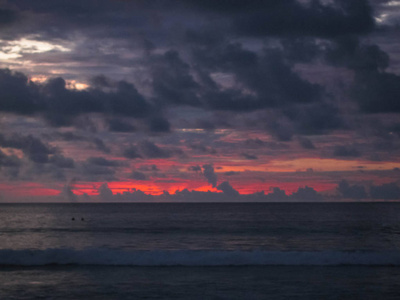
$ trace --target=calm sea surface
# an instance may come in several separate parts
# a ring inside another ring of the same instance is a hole
[[[281,204],[263,203],[181,204],[0,204],[0,299],[400,299],[400,204],[396,203],[289,203]]]

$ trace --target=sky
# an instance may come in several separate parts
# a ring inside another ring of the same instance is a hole
[[[80,1],[60,0],[0,0],[0,202],[73,201],[193,201],[392,201],[400,198],[400,1],[374,0],[252,0],[177,0],[84,0]]]

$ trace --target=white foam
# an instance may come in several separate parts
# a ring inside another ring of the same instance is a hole
[[[290,251],[286,252],[272,251],[254,251],[250,252],[242,251],[205,251],[201,250],[159,251],[126,251],[107,249],[88,249],[84,250],[64,249],[29,250],[6,250],[0,250],[0,265],[29,266],[36,266],[56,264],[57,265],[66,265],[70,264],[81,265],[110,265],[133,266],[232,266],[255,265],[314,265],[318,266],[329,265],[372,265],[400,266],[400,252],[395,251],[375,252],[356,251],[352,252],[332,251],[310,252],[300,252]]]

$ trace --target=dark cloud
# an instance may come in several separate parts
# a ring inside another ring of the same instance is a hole
[[[283,38],[280,42],[283,48],[282,51],[285,58],[289,61],[293,63],[300,62],[305,63],[309,63],[313,61],[317,57],[321,55],[321,49],[317,42],[317,40],[313,38],[307,38],[301,37],[299,38]]]
[[[226,176],[231,176],[240,174],[240,172],[230,171],[226,172],[223,174]]]
[[[371,198],[376,199],[392,200],[396,200],[400,199],[400,188],[396,183],[392,182],[393,183],[384,184],[377,186],[372,185],[370,188],[370,192]]]
[[[345,36],[334,40],[330,48],[327,49],[325,53],[325,58],[327,62],[336,66],[344,66],[357,72],[368,72],[382,70],[386,69],[389,64],[389,56],[376,45],[372,45],[362,44],[358,39],[353,36]]]
[[[137,90],[134,85],[125,81],[121,81],[117,82],[112,90],[105,92],[101,89],[94,88],[86,90],[71,90],[66,87],[66,81],[61,77],[49,79],[45,84],[39,85],[29,81],[23,73],[13,72],[7,69],[0,69],[0,90],[4,96],[0,99],[0,111],[31,115],[37,113],[41,113],[52,126],[68,126],[73,124],[75,118],[81,114],[94,113],[102,113],[106,115],[113,114],[136,118],[143,118],[149,116],[152,110],[150,104]]]
[[[298,139],[299,143],[300,144],[302,148],[307,149],[315,149],[315,147],[311,140],[310,140],[307,138],[303,137],[299,137]]]
[[[85,137],[78,135],[74,132],[72,131],[69,131],[65,132],[57,132],[55,135],[65,141],[76,141],[85,140]]]
[[[78,198],[77,195],[75,195],[73,191],[74,185],[75,180],[71,180],[69,183],[64,186],[62,190],[60,195],[66,200],[70,202],[74,202],[77,201]]]
[[[203,174],[209,183],[214,187],[218,186],[217,185],[217,176],[215,172],[214,171],[214,167],[210,164],[207,164],[203,165]]]
[[[195,165],[197,166],[192,166],[188,167],[189,172],[190,171],[201,172],[202,169],[201,168],[199,165]]]
[[[274,202],[279,202],[283,201],[288,200],[288,196],[287,196],[285,191],[277,187],[273,187],[271,193],[269,193],[266,195],[268,200]]]
[[[284,111],[285,115],[294,122],[294,126],[297,132],[304,134],[319,134],[337,129],[343,128],[344,126],[343,121],[338,108],[331,104],[323,103],[316,103],[318,104],[309,105],[301,107],[293,107],[289,108]]]
[[[335,146],[333,153],[334,156],[341,157],[360,157],[361,155],[361,154],[354,146],[346,145],[338,145],[340,146]]]
[[[359,74],[357,75],[353,86],[351,92],[352,95],[359,105],[362,111],[369,113],[400,113],[400,103],[398,100],[400,96],[400,76],[394,74],[382,72],[369,72],[367,73]]]
[[[365,189],[364,186],[360,185],[350,185],[347,180],[342,180],[338,185],[337,189],[344,198],[357,199],[365,199],[367,198],[367,194]]]
[[[284,1],[262,1],[263,5],[257,8],[254,5],[253,12],[237,18],[234,22],[234,27],[236,31],[242,34],[254,36],[276,35],[293,35],[327,37],[333,37],[348,34],[360,34],[370,32],[374,26],[371,9],[368,2],[364,0],[348,1],[343,0],[335,1],[333,5],[324,5],[319,1],[312,1],[307,5],[303,5],[296,1],[286,0]]]
[[[298,190],[291,195],[290,198],[296,201],[321,201],[323,198],[320,194],[311,187],[305,186],[304,188],[300,187],[299,186]]]
[[[245,158],[245,159],[252,160],[256,160],[259,158],[256,156],[251,154],[245,153],[241,153],[241,156]]]
[[[56,153],[56,149],[45,144],[39,139],[30,135],[26,136],[16,135],[18,134],[12,135],[7,137],[1,134],[0,135],[0,146],[10,148],[19,149],[32,161],[36,163],[47,163],[49,160],[49,155]]]
[[[67,168],[69,169],[74,168],[75,164],[74,160],[72,158],[64,157],[63,155],[57,154],[50,157],[49,162],[60,168]]]
[[[103,183],[99,188],[98,193],[99,191],[99,196],[102,201],[109,201],[113,199],[113,194],[111,189],[109,188],[107,183]]]
[[[133,132],[137,129],[134,126],[127,122],[123,121],[119,119],[114,118],[112,119],[107,120],[108,129],[111,131],[116,132]]]
[[[115,180],[114,176],[115,172],[115,168],[101,166],[88,163],[84,163],[81,168],[82,172],[83,175],[88,176],[84,179],[92,180],[96,181],[100,179],[105,179],[109,181]]]
[[[141,171],[149,171],[156,172],[160,171],[158,167],[157,166],[153,164],[154,165],[143,165],[138,168]]]
[[[228,181],[225,181],[223,182],[217,186],[217,189],[223,191],[223,193],[227,195],[228,196],[232,197],[236,197],[240,195],[238,191],[233,188]]]
[[[82,113],[97,112],[101,112],[101,104],[97,101],[86,91],[75,91],[67,89],[65,80],[61,77],[49,79],[43,87],[42,91],[40,94],[41,100],[43,104],[42,109],[46,119],[52,126],[67,126],[73,123],[73,118]]]
[[[272,120],[267,120],[266,128],[277,140],[285,142],[291,140],[295,132],[294,124],[285,118],[280,119]]]
[[[80,168],[81,174],[85,176],[89,180],[97,181],[100,180],[104,180],[111,181],[116,180],[114,176],[116,171],[116,167],[118,167],[119,163],[114,161],[110,161],[104,158],[100,157],[91,157],[81,164]]]
[[[169,132],[170,130],[170,124],[168,120],[162,117],[154,117],[149,120],[149,127],[152,132]]]
[[[200,104],[199,100],[196,94],[196,91],[199,87],[190,73],[190,66],[181,59],[178,52],[170,50],[161,56],[156,56],[152,57],[151,65],[152,71],[153,83],[152,81],[153,88],[158,100],[162,104],[185,105],[194,106],[199,106]]]
[[[389,55],[382,50],[378,45],[370,45],[361,43],[357,38],[351,37],[344,37],[336,40],[326,52],[325,57],[328,63],[338,66],[344,66],[355,71],[355,78],[351,88],[350,94],[359,106],[362,111],[367,113],[400,112],[400,106],[397,100],[400,94],[400,77],[396,74],[385,72],[389,64]]]
[[[245,142],[245,146],[251,148],[260,148],[266,145],[266,143],[258,138],[254,138],[256,139],[247,139]]]
[[[244,49],[242,45],[237,43],[232,44],[222,45],[216,48],[208,49],[195,48],[193,51],[194,59],[202,66],[211,71],[218,71],[233,74],[236,81],[242,89],[232,88],[222,90],[218,89],[210,89],[204,93],[203,101],[209,109],[217,110],[238,111],[252,111],[269,107],[281,107],[289,104],[300,103],[298,104],[311,103],[320,100],[322,94],[322,90],[320,86],[311,83],[303,79],[296,73],[292,69],[291,65],[286,62],[281,54],[278,50],[266,50],[260,54]],[[244,94],[243,89],[247,89],[252,92]]]
[[[325,4],[320,1],[311,1],[306,4],[293,0],[286,0],[282,1],[278,0],[268,1],[257,0],[253,1],[213,1],[209,0],[201,1],[196,1],[185,1],[185,4],[202,11],[207,12],[214,13],[227,18],[231,21],[231,30],[238,34],[249,36],[291,36],[295,35],[306,36],[332,37],[347,34],[360,34],[369,32],[373,29],[374,23],[371,9],[368,2],[364,0],[349,1],[341,0],[336,1],[332,4]]]
[[[120,166],[120,163],[118,161],[112,160],[108,160],[103,157],[90,157],[87,159],[87,163],[94,165],[108,167],[116,167]]]
[[[0,89],[2,96],[0,99],[0,111],[17,113],[22,114],[32,114],[39,110],[43,109],[43,105],[38,86],[28,80],[28,78],[23,74],[19,72],[13,72],[8,69],[0,69]]]
[[[135,171],[134,171],[130,174],[130,178],[141,181],[147,180],[147,178],[146,174],[145,174],[141,172]]]
[[[105,153],[110,153],[110,148],[107,146],[105,144],[102,139],[96,138],[94,138],[93,137],[92,142],[96,148],[96,149],[101,151]]]
[[[107,93],[99,93],[99,98],[102,99],[103,97],[105,103],[106,111],[110,111],[116,114],[139,118],[145,116],[149,114],[151,110],[151,106],[145,99],[137,90],[134,85],[128,82],[124,81],[117,82],[117,88],[115,92]]]
[[[110,88],[115,87],[114,82],[104,75],[95,75],[97,76],[93,76],[90,80],[90,83],[96,88],[100,88],[98,89],[105,88]]]
[[[0,9],[0,25],[2,26],[13,23],[14,22],[17,20],[17,14],[15,11],[7,9]]]
[[[17,156],[13,155],[7,155],[2,151],[0,149],[0,169],[3,165],[3,167],[18,167],[21,165],[21,161],[20,160]]]
[[[208,147],[200,143],[193,143],[188,145],[190,148],[198,152],[205,153],[215,154],[216,152],[216,150],[210,147]]]
[[[143,141],[138,144],[138,147],[143,155],[148,158],[167,158],[171,157],[171,156],[170,152],[159,147],[155,144],[149,141]]]
[[[138,152],[138,151],[137,147],[131,145],[123,151],[122,155],[127,158],[132,159],[142,158],[142,157]]]

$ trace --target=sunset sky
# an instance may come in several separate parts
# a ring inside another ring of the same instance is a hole
[[[251,0],[153,0],[39,0],[0,0],[0,202],[35,201],[314,201],[400,200],[400,1],[373,0]]]

